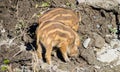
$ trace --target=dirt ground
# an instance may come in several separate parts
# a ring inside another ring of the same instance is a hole
[[[120,66],[113,67],[107,66],[103,66],[104,64],[99,63],[96,59],[96,55],[94,49],[92,48],[101,48],[104,43],[108,43],[109,44],[111,39],[115,37],[111,35],[115,34],[115,31],[111,29],[116,28],[117,28],[117,20],[116,13],[112,11],[107,11],[103,9],[97,9],[85,4],[79,4],[72,0],[46,0],[0,0],[0,72],[34,72],[32,71],[36,70],[39,72],[120,72],[120,69],[119,71]],[[52,56],[52,61],[53,65],[49,66],[45,64],[41,66],[36,63],[35,56],[34,52],[36,47],[35,44],[35,32],[37,25],[38,18],[41,14],[49,9],[54,8],[56,7],[64,7],[69,8],[76,11],[79,11],[81,14],[82,22],[81,20],[78,32],[79,34],[81,39],[81,43],[83,43],[87,38],[91,38],[91,41],[87,49],[84,48],[82,44],[80,50],[79,57],[75,58],[70,58],[72,62],[66,63],[60,59],[60,58],[53,55]],[[94,67],[98,64],[98,65],[101,64],[101,68]],[[110,35],[113,37],[106,37],[106,35]],[[95,41],[99,41],[98,43]]]

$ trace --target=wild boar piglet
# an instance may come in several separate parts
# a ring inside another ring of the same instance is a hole
[[[78,31],[79,23],[81,20],[81,18],[80,13],[74,12],[73,10],[65,8],[54,8],[46,12],[41,16],[40,16],[39,20],[39,24],[40,24],[44,21],[51,20],[62,22],[66,25],[72,28],[73,30]]]
[[[42,22],[39,26],[36,31],[36,35],[37,41],[36,40],[37,49],[37,53],[39,58],[42,59],[42,48],[40,44],[40,43],[44,46],[46,51],[45,56],[46,62],[49,64],[51,64],[51,53],[53,49],[53,47],[58,47],[60,50],[64,59],[66,62],[69,61],[68,55],[69,56],[77,56],[78,54],[78,48],[80,44],[80,40],[79,36],[76,31],[75,31],[68,26],[67,26],[61,22],[55,21],[45,21],[47,22]]]

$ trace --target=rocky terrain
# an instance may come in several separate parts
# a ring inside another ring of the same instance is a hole
[[[118,0],[101,0],[103,1],[97,0],[46,0],[0,0],[0,72],[120,72],[120,35],[119,37],[120,31],[120,1]],[[49,65],[44,62],[40,63],[36,55],[36,51],[35,50],[36,46],[35,43],[35,31],[37,26],[37,22],[40,15],[41,15],[46,11],[50,9],[57,7],[62,7],[69,8],[75,11],[80,12],[82,20],[79,27],[78,33],[80,36],[81,42],[81,46],[79,50],[79,56],[75,58],[70,58],[71,61],[66,63],[58,56],[52,55],[52,65]]]

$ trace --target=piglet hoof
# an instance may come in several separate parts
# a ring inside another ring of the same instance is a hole
[[[52,65],[51,61],[47,63],[50,65]]]
[[[52,65],[52,64],[51,60],[47,60],[49,59],[46,60],[47,64]]]
[[[66,57],[65,62],[70,62],[69,58],[67,58]]]
[[[39,64],[43,64],[44,63],[42,59],[38,59]]]

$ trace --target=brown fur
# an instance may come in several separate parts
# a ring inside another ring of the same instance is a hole
[[[77,16],[79,15],[73,11],[69,9],[63,8],[55,8],[49,11],[44,13],[39,19],[39,24],[41,24],[41,22],[49,20],[53,20],[57,21],[62,22],[66,25],[70,27],[74,30],[77,31],[78,30],[79,22],[81,21],[81,17]]]
[[[51,64],[51,53],[54,46],[59,47],[63,57],[65,61],[69,61],[68,55],[71,56],[76,56],[78,53],[78,47],[80,44],[80,42],[78,34],[68,26],[67,26],[60,22],[54,21],[45,21],[47,22],[42,22],[39,26],[36,31],[37,39],[37,44],[36,42],[37,46],[37,53],[39,58],[42,59],[42,49],[40,44],[41,42],[44,46],[46,50],[45,57],[48,64]]]

